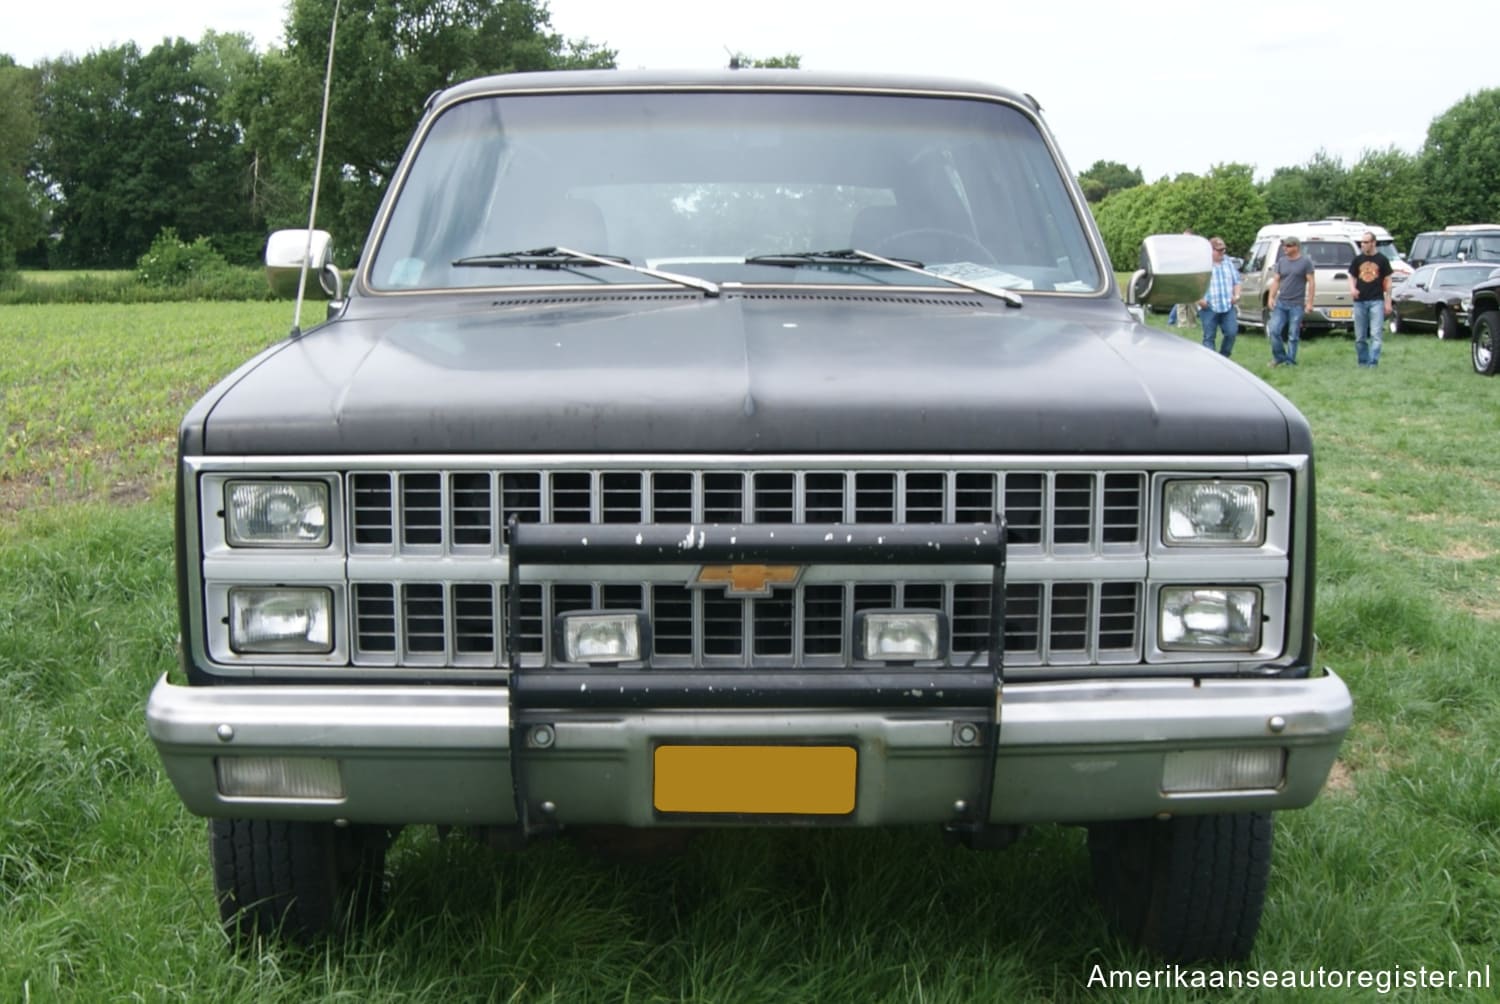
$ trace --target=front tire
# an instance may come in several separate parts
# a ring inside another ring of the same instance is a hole
[[[1270,813],[1237,813],[1091,824],[1088,839],[1095,896],[1124,936],[1168,961],[1243,960],[1249,956],[1258,930],[1269,873],[1274,823]]]
[[[1500,369],[1500,358],[1496,354],[1496,343],[1500,336],[1500,311],[1488,310],[1478,315],[1474,323],[1471,350],[1472,361],[1475,372],[1483,375],[1492,376]]]
[[[310,944],[377,909],[383,888],[385,854],[392,834],[383,827],[361,826],[337,827],[330,823],[250,819],[215,819],[210,821],[210,853],[221,919],[228,933],[241,939],[276,935],[289,942]]]
[[[1440,308],[1438,312],[1436,325],[1437,337],[1441,340],[1451,340],[1458,337],[1458,326],[1456,317],[1451,310]]]

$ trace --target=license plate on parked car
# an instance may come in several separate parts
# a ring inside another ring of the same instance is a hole
[[[1335,320],[1343,320],[1352,318],[1352,308],[1335,308],[1328,311],[1329,318]]]
[[[854,810],[858,754],[853,747],[837,745],[663,745],[655,748],[653,762],[653,805],[659,813],[781,815],[846,815]]]

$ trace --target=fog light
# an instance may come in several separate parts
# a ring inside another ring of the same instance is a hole
[[[1280,747],[1231,750],[1196,750],[1168,753],[1165,758],[1161,784],[1162,791],[1169,794],[1278,789],[1282,786],[1284,775],[1285,750]]]
[[[1252,587],[1228,588],[1185,586],[1163,588],[1160,593],[1159,644],[1163,650],[1253,651],[1260,645],[1260,590]]]
[[[259,587],[255,588],[234,588],[229,591],[231,649],[238,653],[278,654],[295,653],[322,654],[332,651],[331,607],[333,594],[326,588]]]
[[[591,611],[561,614],[558,619],[557,640],[565,661],[579,663],[616,663],[642,661],[648,634],[645,617],[641,611]]]
[[[244,756],[216,758],[219,792],[226,797],[330,800],[344,798],[344,793],[338,762],[329,758]]]
[[[930,661],[940,659],[946,654],[946,627],[944,615],[937,611],[893,611],[864,611],[856,614],[855,631],[861,658],[872,661]]]

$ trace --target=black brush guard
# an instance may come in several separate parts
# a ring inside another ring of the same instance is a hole
[[[981,789],[964,818],[949,825],[949,830],[978,834],[988,816],[998,738],[998,718],[1003,682],[1003,652],[1005,545],[1003,517],[989,524],[553,524],[510,522],[507,649],[511,656],[512,756],[517,802],[523,833],[542,828],[528,823],[522,763],[524,726],[535,712],[635,708],[915,708],[936,706],[981,709],[986,714]],[[529,565],[771,564],[826,565],[985,565],[992,568],[988,660],[983,668],[943,667],[906,668],[654,669],[647,658],[642,666],[598,668],[522,667],[517,656],[523,569]],[[724,687],[725,674],[732,674],[733,688]]]

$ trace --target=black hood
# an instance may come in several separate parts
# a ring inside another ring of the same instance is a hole
[[[387,316],[358,316],[358,309],[264,355],[221,386],[193,414],[206,417],[200,446],[207,454],[410,453],[1203,453],[1279,453],[1308,450],[1305,422],[1283,398],[1236,364],[1179,337],[1131,323],[1118,301],[1070,301],[1033,297],[1019,310],[982,296],[736,292],[716,299],[672,292],[489,303]],[[198,429],[187,427],[185,445],[197,440]]]

